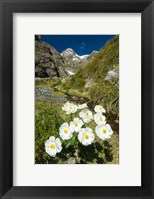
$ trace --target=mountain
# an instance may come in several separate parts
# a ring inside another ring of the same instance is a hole
[[[81,56],[76,53],[73,49],[69,48],[68,48],[61,53],[61,54],[64,60],[66,70],[67,70],[69,74],[73,74],[75,73],[84,65],[93,57],[93,55],[97,53],[97,51],[93,51],[91,54],[81,55]]]
[[[87,58],[92,54],[88,55],[90,54],[82,55],[81,56],[76,53],[73,49],[69,48],[68,48],[62,52],[61,55],[63,56],[64,60],[67,60],[65,61],[69,60],[76,61],[83,60],[87,60]],[[95,52],[97,52],[96,50]]]
[[[35,37],[35,77],[45,78],[46,77],[54,78],[55,77],[66,77],[68,74],[64,66],[64,60],[60,53],[53,47],[47,43],[40,40],[42,39],[37,35]]]
[[[65,50],[60,54],[54,47],[45,42],[41,41],[41,37],[39,35],[35,35],[35,77],[43,78],[50,77],[50,78],[59,77],[63,78],[70,75],[74,74],[89,61],[90,61],[95,54],[99,52],[95,51],[94,51],[90,54],[83,55],[81,56],[76,53],[73,49],[69,48]]]
[[[76,73],[76,74],[69,77],[65,78],[66,79],[63,83],[60,88],[62,90],[66,89],[69,94],[70,91],[70,94],[74,93],[77,95],[83,96],[89,98],[89,100],[93,105],[92,104],[93,108],[96,104],[100,104],[107,108],[108,112],[110,112],[111,111],[113,115],[117,116],[118,114],[119,85],[119,37],[115,36],[112,40],[108,41],[104,47],[94,56],[82,67]],[[74,57],[74,52],[73,55]]]

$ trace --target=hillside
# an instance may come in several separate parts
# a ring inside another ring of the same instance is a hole
[[[73,49],[67,49],[62,53],[57,53],[56,49],[54,49],[55,54],[51,54],[52,46],[50,46],[46,43],[40,44],[39,38],[35,47],[37,53],[35,54],[41,57],[38,60],[36,55],[36,69],[39,68],[47,74],[48,78],[35,78],[35,164],[114,164],[119,164],[119,37],[117,36],[110,40],[109,40],[103,48],[97,53],[83,57],[78,56]],[[67,141],[63,143],[63,149],[61,153],[57,154],[55,158],[51,158],[46,152],[45,154],[44,145],[45,141],[51,136],[59,137],[59,128],[63,123],[72,121],[72,114],[75,117],[80,117],[79,113],[81,109],[74,113],[69,115],[65,113],[62,108],[67,101],[79,105],[87,103],[88,108],[94,116],[95,112],[94,109],[95,105],[101,105],[106,109],[106,113],[104,113],[107,122],[111,127],[113,131],[113,134],[111,138],[106,140],[101,140],[96,134],[95,129],[96,125],[94,120],[84,125],[91,128],[95,134],[96,139],[93,144],[86,146],[81,145],[77,140],[77,142],[71,141],[68,145]],[[54,65],[51,71],[51,75],[47,73],[46,66],[46,62],[41,61],[46,50],[50,57],[47,63]],[[73,60],[74,59],[74,61],[87,59],[82,66],[77,66]],[[60,75],[59,70],[59,66],[63,67],[61,71],[65,71],[66,75]],[[75,67],[79,68],[77,69],[74,74],[69,75],[68,71],[73,71]],[[54,70],[57,71],[56,75],[52,77]],[[40,64],[45,63],[45,65]]]
[[[96,84],[98,82],[103,82],[103,79],[104,81],[108,71],[109,72],[111,70],[117,71],[118,66],[119,62],[119,40],[117,36],[116,38],[115,38],[107,43],[105,47],[101,49],[99,53],[95,55],[93,59],[87,64],[86,64],[84,68],[77,73],[76,76],[81,77],[87,80],[92,78]]]
[[[119,39],[117,35],[116,37],[109,41],[99,52],[100,53],[95,54],[91,60],[74,75],[68,78],[68,77],[62,82],[64,82],[60,88],[62,88],[67,91],[72,93],[72,88],[74,91],[74,93],[78,93],[78,95],[84,95],[89,98],[89,103],[91,103],[93,107],[96,104],[101,104],[107,107],[108,111],[114,113],[112,114],[118,115],[118,111],[119,89],[119,54]]]

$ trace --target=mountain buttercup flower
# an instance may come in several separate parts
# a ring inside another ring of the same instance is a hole
[[[93,115],[91,111],[86,109],[82,110],[79,114],[79,115],[85,123],[87,123],[91,122],[92,118],[93,120]]]
[[[78,105],[78,109],[83,109],[88,107],[86,103],[80,105]]]
[[[59,129],[59,133],[60,137],[64,140],[68,140],[68,139],[72,138],[74,129],[71,127],[70,127],[68,123],[63,123]]]
[[[94,108],[95,112],[98,113],[106,113],[106,110],[100,105],[96,105]]]
[[[94,140],[95,136],[93,132],[92,133],[92,129],[87,127],[88,128],[83,128],[79,131],[78,138],[79,142],[84,145],[87,146],[91,144],[92,144],[92,143]]]
[[[82,120],[78,118],[74,118],[73,121],[70,122],[70,127],[74,129],[75,132],[79,132],[81,128],[83,125],[83,121]]]
[[[52,136],[47,140],[46,139],[45,145],[45,149],[46,153],[48,153],[51,157],[55,157],[57,153],[61,152],[62,148],[62,144],[59,138],[54,138],[56,137]]]
[[[67,113],[68,115],[72,113],[75,113],[77,110],[77,105],[76,105],[72,103],[67,102],[67,104],[66,102],[62,108],[62,110],[66,111],[66,115]]]
[[[94,115],[94,119],[97,125],[105,124],[106,122],[106,117],[101,114],[103,113],[97,113]]]
[[[70,103],[68,102],[70,101],[66,102],[62,108],[62,110],[67,111]]]
[[[108,124],[102,124],[98,126],[96,126],[95,130],[98,137],[103,140],[110,138],[113,133],[113,132],[110,125]]]

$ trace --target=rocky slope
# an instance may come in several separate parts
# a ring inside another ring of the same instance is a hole
[[[47,43],[42,41],[39,35],[35,35],[35,77],[46,78],[46,77],[50,77],[51,79],[55,77],[61,77],[63,78],[69,75],[75,74],[76,72],[80,70],[80,68],[90,61],[97,52],[98,51],[94,51],[90,54],[79,56],[73,49],[69,48],[65,50],[60,54],[56,49]]]
[[[55,77],[66,77],[68,74],[64,67],[64,62],[63,58],[59,52],[54,48],[52,46],[45,42],[42,42],[39,36],[36,35],[35,38],[35,77],[45,78],[46,77],[54,78]]]

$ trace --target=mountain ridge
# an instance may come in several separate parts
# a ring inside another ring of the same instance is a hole
[[[41,37],[39,35],[35,35],[35,77],[44,78],[50,77],[49,78],[59,77],[63,78],[67,76],[75,74],[80,68],[90,60],[97,51],[93,51],[91,54],[81,55],[81,56],[76,53],[72,48],[68,48],[66,49],[61,53],[58,52],[53,46],[46,42],[42,41],[41,42]]]
[[[100,51],[93,50],[90,54],[86,54],[80,55],[76,53],[74,49],[70,48],[68,48],[64,50],[60,53],[63,57],[67,56],[67,54],[73,55],[81,59],[85,59],[90,56],[99,52]]]
[[[66,65],[66,69],[67,71],[71,71],[72,74],[76,73],[77,71],[87,63],[88,63],[93,56],[97,53],[99,52],[95,50],[92,53],[83,55],[78,55],[72,48],[68,48],[63,51],[62,50],[61,56],[63,57],[65,65]]]

